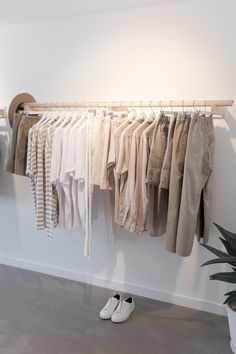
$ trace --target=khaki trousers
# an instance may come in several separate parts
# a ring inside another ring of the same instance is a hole
[[[203,238],[204,243],[208,242],[210,222],[211,212],[212,186],[212,177],[214,154],[215,139],[214,135],[213,120],[212,116],[207,117],[203,116],[200,116],[196,113],[191,120],[189,131],[185,163],[183,185],[183,189],[180,208],[179,219],[176,242],[176,253],[181,256],[189,256],[192,250],[195,232],[196,232],[197,220],[199,214],[201,227],[198,231],[198,239]]]
[[[190,117],[178,114],[176,121],[173,138],[172,154],[171,163],[170,179],[169,192],[169,202],[167,220],[167,235],[166,246],[167,250],[171,252],[176,253],[176,241],[178,225],[182,191],[185,158],[187,145],[187,141],[190,122]],[[185,221],[188,223],[188,220]]]
[[[148,216],[147,224],[147,228],[152,236],[159,236],[165,233],[166,229],[166,225],[168,205],[168,196],[166,192],[160,186],[160,182],[162,169],[165,156],[167,149],[168,136],[169,126],[169,117],[165,116],[162,116],[159,121],[154,131],[150,153],[149,157],[147,175],[146,182],[150,185],[149,190],[149,199],[150,197]]]

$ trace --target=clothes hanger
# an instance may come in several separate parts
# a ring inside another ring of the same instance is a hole
[[[159,117],[165,116],[163,115],[165,114],[164,107],[162,105],[162,101],[160,101],[160,108]]]
[[[199,111],[200,116],[207,117],[208,116],[212,116],[212,112],[211,111],[207,111],[206,102],[206,101],[205,99],[204,106],[204,111],[199,110],[201,111]]]
[[[128,122],[131,123],[136,119],[137,115],[136,111],[133,109],[133,110],[129,112],[128,117]]]
[[[58,115],[59,112],[47,111],[46,113],[45,111],[46,119],[39,125],[45,125],[51,122],[52,123],[53,123]]]
[[[64,119],[60,126],[63,128],[65,127],[69,127],[68,126],[70,123],[72,119],[73,113],[71,111],[67,111],[65,115]]]
[[[53,124],[52,122],[52,126],[56,128],[60,127],[64,127],[63,126],[65,122],[65,119],[68,112],[64,111],[59,112],[61,111],[57,112],[57,116],[55,118]]]
[[[164,110],[162,112],[163,115],[176,115],[176,113],[178,112],[174,111],[172,103],[174,101],[170,101],[170,105],[171,109],[170,111]]]
[[[146,119],[147,122],[152,122],[156,119],[156,115],[152,107],[152,101],[150,101],[150,113],[148,117]]]
[[[39,122],[38,122],[34,125],[41,126],[47,123],[51,119],[51,115],[50,113],[52,112],[46,111],[48,112],[43,112],[41,119],[40,118]]]
[[[44,124],[44,123],[48,118],[47,113],[49,112],[43,112],[41,118],[35,125],[36,126],[37,125],[38,126]]]
[[[79,112],[77,111],[75,111],[72,116],[70,123],[69,122],[68,127],[74,126],[80,118]]]
[[[144,122],[147,117],[145,111],[144,113],[142,102],[141,103],[141,110],[138,117],[138,121],[143,122]]]

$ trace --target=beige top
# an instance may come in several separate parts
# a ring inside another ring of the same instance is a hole
[[[135,227],[131,228],[132,216],[136,207],[135,201],[134,199],[135,187],[137,175],[141,173],[138,167],[139,149],[140,145],[140,141],[142,134],[150,125],[153,121],[153,117],[145,119],[143,123],[135,130],[132,136],[131,143],[131,149],[130,154],[128,174],[127,187],[125,199],[125,209],[123,217],[122,224],[128,231],[134,232],[134,228]]]
[[[122,133],[127,127],[131,125],[132,120],[128,119],[127,119],[115,130],[114,135],[115,156],[115,161],[116,165],[114,169],[115,190],[115,214],[114,218],[116,223],[118,224],[119,220],[120,210],[120,202],[119,204],[120,196],[120,175],[117,170],[117,163],[119,158],[120,146],[120,141]]]
[[[140,153],[140,157],[138,161],[138,170],[141,172],[137,174],[136,186],[135,184],[134,200],[135,206],[132,217],[132,226],[131,230],[135,226],[137,232],[144,232],[147,218],[149,197],[149,187],[146,183],[146,176],[148,164],[148,161],[154,130],[158,123],[159,119],[158,117],[143,133],[140,140],[140,145],[139,149]]]
[[[124,225],[125,213],[126,208],[127,210],[126,199],[127,188],[128,176],[128,171],[130,172],[129,166],[130,164],[131,146],[132,136],[135,131],[143,122],[143,118],[135,119],[123,132],[121,136],[120,143],[120,148],[119,157],[117,163],[117,168],[116,172],[120,175],[120,187],[119,194],[120,192],[119,203],[119,217],[118,224],[122,226]]]

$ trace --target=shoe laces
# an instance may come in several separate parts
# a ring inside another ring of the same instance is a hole
[[[116,311],[116,313],[120,313],[122,309],[124,301],[120,301],[120,303]]]
[[[115,299],[113,298],[109,298],[108,303],[106,307],[106,309],[110,309],[110,308],[114,302]]]

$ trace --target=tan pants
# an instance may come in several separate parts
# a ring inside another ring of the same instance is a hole
[[[13,122],[12,131],[12,136],[10,145],[6,162],[5,166],[5,170],[8,172],[13,173],[15,172],[15,158],[17,142],[17,138],[19,126],[23,115],[15,113]]]
[[[176,241],[178,224],[180,207],[181,201],[182,189],[184,170],[185,157],[187,145],[188,132],[190,123],[190,117],[179,114],[177,117],[174,131],[171,164],[170,180],[169,191],[169,202],[167,220],[167,239],[166,244],[167,250],[171,252],[176,253]],[[190,221],[186,220],[186,224]]]
[[[23,176],[27,175],[26,174],[26,167],[27,153],[28,137],[28,133],[31,127],[38,122],[40,118],[37,116],[27,116],[23,115],[20,122],[18,130],[17,139],[16,151],[15,156],[15,174]]]
[[[212,175],[214,155],[214,149],[215,141],[213,124],[213,120],[212,116],[206,117],[195,114],[191,120],[189,131],[184,172],[183,187],[179,217],[179,221],[177,233],[176,248],[176,253],[181,256],[189,256],[191,252],[195,233],[198,214],[200,217],[200,222],[201,228],[199,229],[198,238],[203,238],[204,243],[208,242],[210,222],[211,210],[212,184]],[[199,215],[199,209],[201,205],[201,212]]]
[[[169,127],[169,117],[162,116],[159,121],[158,125],[156,126],[154,131],[150,153],[149,157],[147,175],[146,181],[149,185],[153,185],[149,189],[149,199],[150,197],[148,216],[147,224],[147,228],[152,236],[159,236],[165,233],[166,229],[166,225],[168,205],[168,200],[167,196],[166,191],[162,190],[160,186],[160,181],[162,168],[167,148],[168,135]]]

